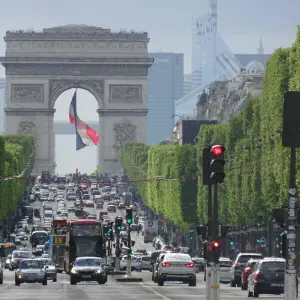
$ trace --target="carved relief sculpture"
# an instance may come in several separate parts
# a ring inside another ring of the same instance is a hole
[[[43,85],[41,84],[12,84],[11,87],[11,102],[15,102],[20,103],[24,102],[29,103],[36,103],[43,102],[44,100],[43,89]]]
[[[21,121],[19,124],[17,132],[19,134],[30,134],[34,136],[36,136],[36,126],[34,122],[32,121]]]
[[[142,101],[142,85],[110,85],[109,87],[110,91],[109,92],[110,98],[110,102],[113,103],[133,103],[131,104],[137,103],[141,103]]]
[[[119,123],[115,123],[113,130],[115,135],[114,149],[115,149],[117,153],[123,143],[127,141],[134,141],[136,138],[137,132],[136,134],[137,127],[128,121],[126,120],[122,121],[124,122]]]

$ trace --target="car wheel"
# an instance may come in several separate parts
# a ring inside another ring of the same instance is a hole
[[[3,275],[0,279],[0,284],[3,284]]]
[[[247,283],[244,283],[244,281],[241,285],[241,290],[247,290]]]
[[[188,285],[192,287],[195,287],[196,285],[196,278],[195,278],[191,280],[189,280]]]
[[[105,278],[102,277],[98,282],[98,284],[105,284],[106,280],[105,282]]]
[[[253,297],[258,298],[259,297],[259,293],[257,292],[255,288],[254,287]]]
[[[231,280],[230,283],[231,288],[232,287],[236,287],[236,283],[235,280]]]
[[[163,280],[159,278],[157,281],[159,287],[160,286],[164,286],[164,281]]]
[[[43,286],[47,285],[47,277],[45,277],[42,282],[42,285],[45,285]]]
[[[57,282],[57,277],[55,277],[54,279],[53,277],[53,282]]]
[[[253,293],[249,290],[248,291],[248,297],[253,297]]]
[[[77,284],[76,280],[73,279],[75,278],[70,277],[70,284],[72,285],[76,285]]]
[[[15,286],[20,286],[20,282],[16,279],[15,280]]]

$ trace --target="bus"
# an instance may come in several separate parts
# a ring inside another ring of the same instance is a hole
[[[15,249],[16,251],[16,245],[13,243],[7,242],[9,243],[0,243],[0,258],[2,261],[5,257],[6,259],[9,254],[10,256]]]
[[[76,258],[85,256],[102,257],[102,259],[105,255],[105,250],[103,250],[102,227],[102,223],[98,220],[88,220],[83,220],[69,221],[68,231],[66,237],[65,251],[64,262],[64,269],[66,273],[69,273]]]
[[[51,223],[51,227],[49,247],[49,253],[52,259],[56,266],[57,272],[61,273],[62,272],[64,271],[64,261],[66,238],[67,233],[69,224],[69,221],[64,219],[60,219],[58,220],[54,219]]]
[[[28,217],[28,223],[32,224],[33,220],[34,212],[34,210],[32,206],[25,206],[21,208],[21,217],[23,218]]]
[[[44,245],[49,239],[49,235],[47,231],[41,231],[37,230],[33,232],[32,233],[30,237],[30,242],[32,246],[32,248],[34,248],[38,245]]]
[[[120,196],[124,193],[127,193],[128,191],[128,183],[122,182],[118,182],[116,186],[117,188],[117,192]]]

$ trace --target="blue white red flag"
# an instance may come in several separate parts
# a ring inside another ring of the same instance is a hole
[[[76,149],[77,151],[82,149],[87,146],[97,145],[99,141],[99,137],[96,131],[82,121],[80,119],[77,114],[77,92],[76,90],[72,98],[69,109],[69,116],[70,124],[74,125],[75,126],[76,134]]]

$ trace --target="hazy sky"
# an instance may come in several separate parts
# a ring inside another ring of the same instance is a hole
[[[109,28],[113,30],[128,29],[144,30],[148,32],[150,38],[149,51],[183,52],[185,56],[185,72],[190,71],[191,51],[191,37],[192,19],[208,11],[208,0],[104,0],[0,0],[0,35],[4,36],[7,30],[27,29],[31,28],[40,30],[44,28],[69,24],[84,24]],[[224,39],[234,53],[256,53],[258,46],[259,39],[263,38],[265,53],[272,53],[277,47],[288,47],[295,40],[296,28],[299,22],[300,0],[219,0],[218,19],[219,30]],[[81,92],[78,96],[78,109],[80,116],[83,120],[97,120],[96,107],[96,102],[92,96],[86,92]],[[60,96],[56,104],[57,111],[55,115],[55,120],[67,120],[69,103],[71,99],[72,91],[68,91]],[[0,40],[0,56],[5,54],[5,42]],[[0,67],[0,77],[4,77],[4,68]]]

